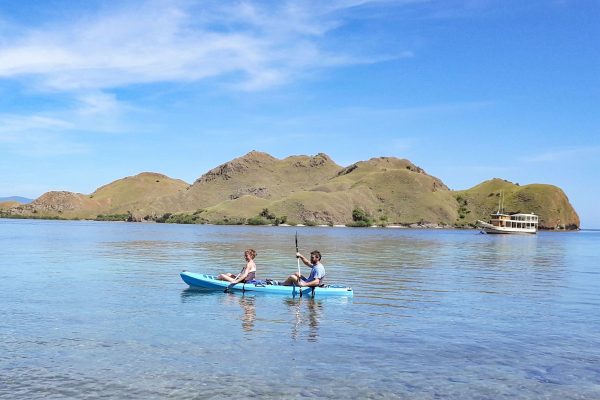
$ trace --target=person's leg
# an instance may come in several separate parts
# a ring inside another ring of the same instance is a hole
[[[235,275],[234,275],[230,273],[225,273],[227,274],[220,274],[217,278],[218,280],[222,280],[230,282],[233,282],[235,279]]]
[[[285,286],[297,285],[299,280],[300,278],[301,280],[301,276],[299,273],[295,273],[291,275],[281,284]]]

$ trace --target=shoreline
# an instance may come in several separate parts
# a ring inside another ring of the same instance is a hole
[[[120,223],[145,224],[194,225],[223,226],[244,226],[283,227],[292,227],[325,228],[350,228],[355,229],[360,228],[367,229],[378,228],[408,230],[480,230],[475,226],[458,226],[435,224],[428,223],[422,224],[417,223],[361,226],[357,226],[338,224],[326,225],[328,224],[317,224],[313,225],[299,224],[294,225],[292,224],[262,224],[258,225],[248,224],[240,224],[234,223],[230,224],[222,223],[187,223],[167,222],[145,221],[147,220],[137,221],[103,220],[80,218],[46,217],[35,216],[0,215],[0,219],[36,220],[59,221],[78,221],[97,222]],[[538,231],[557,232],[597,231],[600,231],[600,229],[596,228],[560,229],[539,228]]]

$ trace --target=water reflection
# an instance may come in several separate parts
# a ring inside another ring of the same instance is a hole
[[[206,302],[209,298],[221,305],[218,308],[218,314],[230,312],[230,306],[240,306],[242,313],[240,318],[242,329],[246,332],[250,332],[255,328],[256,312],[256,297],[253,295],[228,293],[224,293],[220,291],[196,289],[194,288],[188,288],[181,291],[181,299],[182,303],[193,302]]]
[[[242,308],[243,314],[241,318],[242,322],[242,329],[247,332],[252,331],[254,327],[256,318],[256,306],[255,302],[256,298],[253,296],[244,296],[239,297],[239,304]]]
[[[222,293],[215,291],[205,290],[193,288],[189,287],[183,290],[182,290],[180,295],[181,297],[181,302],[184,303],[202,300],[203,297],[210,296],[221,295]]]
[[[314,342],[318,341],[319,336],[318,332],[320,319],[323,311],[323,300],[311,298],[287,298],[283,301],[288,307],[291,313],[294,317],[291,336],[293,340],[297,340],[302,330],[303,326],[308,326],[308,332],[307,341]]]

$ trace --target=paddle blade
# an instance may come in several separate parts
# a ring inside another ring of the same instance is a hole
[[[296,252],[300,251],[298,249],[298,237],[297,232],[296,230],[295,236],[295,240]]]

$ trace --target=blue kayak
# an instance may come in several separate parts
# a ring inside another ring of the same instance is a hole
[[[247,292],[277,294],[291,296],[304,296],[317,297],[340,296],[353,296],[353,290],[347,286],[341,285],[326,285],[322,287],[310,288],[311,287],[286,286],[275,284],[268,284],[263,281],[258,281],[246,283],[240,283],[233,285],[229,282],[218,280],[215,276],[184,271],[180,275],[183,281],[191,287],[197,288],[236,292]]]

